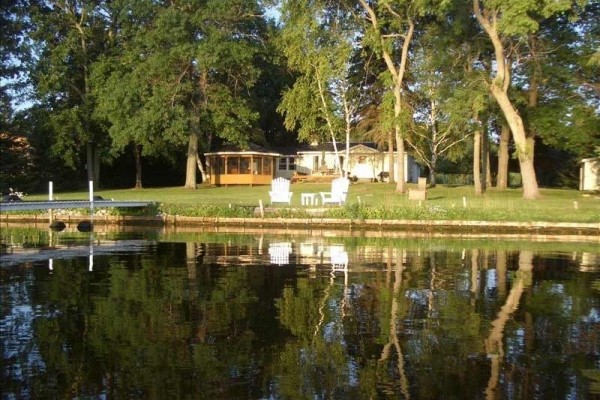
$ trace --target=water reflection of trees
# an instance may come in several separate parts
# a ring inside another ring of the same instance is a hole
[[[372,248],[350,253],[349,274],[335,273],[322,268],[307,274],[295,266],[254,265],[244,253],[268,257],[268,252],[255,248],[227,249],[196,243],[158,245],[153,255],[133,255],[96,258],[93,274],[88,273],[84,260],[61,260],[52,271],[35,270],[36,284],[31,298],[39,315],[35,322],[35,340],[45,367],[30,377],[31,397],[82,397],[103,394],[111,398],[157,398],[190,397],[223,398],[345,398],[394,397],[424,399],[447,398],[530,398],[537,395],[563,399],[571,393],[587,393],[587,377],[599,359],[598,296],[586,275],[577,274],[574,280],[566,279],[569,263],[553,265],[552,259],[538,258],[531,252],[469,249]],[[218,262],[226,252],[247,265]],[[564,369],[565,358],[573,361]]]

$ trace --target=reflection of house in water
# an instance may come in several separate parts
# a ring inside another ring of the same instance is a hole
[[[276,242],[269,244],[269,252],[271,263],[279,265],[285,265],[289,264],[289,259],[292,252],[292,242]]]
[[[582,272],[596,272],[600,271],[600,257],[597,253],[581,252],[581,260],[579,270]]]
[[[312,257],[317,254],[317,247],[316,243],[310,242],[300,243],[299,248],[299,253],[301,256],[308,257]]]

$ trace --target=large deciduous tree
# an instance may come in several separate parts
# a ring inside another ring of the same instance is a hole
[[[590,65],[600,41],[600,30],[594,22],[600,18],[600,4],[596,3],[581,8],[576,7],[543,21],[540,25],[539,30],[527,38],[527,56],[517,71],[524,77],[519,84],[523,91],[524,105],[522,114],[530,133],[540,138],[543,143],[555,149],[564,150],[578,158],[593,156],[591,149],[600,144],[600,92],[593,88],[598,85],[600,68]]]
[[[340,138],[340,133],[345,132],[346,152],[345,163],[348,164],[350,138],[356,112],[358,108],[359,96],[350,79],[350,65],[356,31],[349,14],[344,9],[332,6],[326,1],[309,1],[287,0],[282,2],[282,17],[283,27],[281,45],[291,69],[300,75],[290,89],[285,92],[279,110],[285,114],[286,128],[292,129],[298,126],[299,139],[306,141],[320,140],[329,137],[333,143],[337,161],[339,160],[337,142]],[[335,166],[340,174],[343,168],[348,173],[348,165],[341,165],[338,161]]]
[[[33,26],[31,39],[35,45],[34,58],[31,75],[37,98],[46,107],[52,110],[50,122],[55,134],[53,150],[62,157],[70,167],[77,168],[79,164],[79,153],[85,148],[87,176],[89,181],[93,181],[95,187],[99,186],[100,152],[104,142],[103,131],[93,115],[94,105],[90,75],[91,66],[105,50],[107,41],[106,16],[103,9],[106,5],[105,0],[79,1],[54,0],[34,2],[28,5]]]
[[[472,115],[470,109],[474,107],[480,107],[481,95],[471,87],[465,91],[464,81],[469,78],[463,64],[466,57],[462,54],[465,50],[464,46],[457,45],[451,36],[441,33],[449,28],[437,23],[432,23],[422,29],[421,34],[416,38],[413,53],[413,61],[411,65],[411,102],[414,108],[413,116],[415,124],[408,136],[407,144],[412,148],[418,159],[429,168],[429,182],[432,187],[436,185],[436,173],[438,161],[442,156],[454,160],[462,158],[466,153],[463,146],[457,146],[471,137],[470,124]]]
[[[406,189],[404,160],[405,156],[405,134],[400,120],[403,109],[403,99],[402,92],[404,88],[404,81],[409,55],[409,50],[415,29],[415,19],[424,12],[424,6],[420,2],[400,1],[393,3],[385,1],[369,2],[365,0],[358,1],[366,13],[365,42],[375,49],[385,63],[391,79],[390,90],[393,96],[393,128],[397,153],[397,163],[396,167],[398,178],[396,189],[398,193],[405,193]]]
[[[126,20],[133,15],[141,22],[136,26],[121,20],[121,31],[117,31],[117,40],[124,40],[116,55],[106,60],[100,75],[105,81],[105,87],[99,91],[99,102],[103,117],[111,123],[110,133],[117,146],[121,148],[130,143],[147,154],[155,154],[166,151],[167,145],[188,143],[185,188],[197,188],[196,171],[198,167],[204,173],[198,152],[210,149],[214,139],[242,145],[254,138],[261,139],[254,125],[257,115],[249,102],[249,90],[255,83],[259,73],[255,65],[256,56],[264,31],[264,20],[257,2],[239,0],[196,2],[190,1],[164,4],[153,2],[141,3],[137,1],[126,2],[119,12]],[[118,64],[112,67],[106,63]]]
[[[531,2],[527,0],[507,2],[492,0],[481,1],[473,0],[473,8],[475,16],[491,41],[494,48],[494,56],[495,68],[492,78],[488,83],[491,94],[497,102],[504,115],[512,133],[521,170],[524,199],[534,199],[539,197],[539,191],[534,164],[534,158],[533,143],[527,131],[526,126],[509,92],[512,87],[511,64],[511,55],[515,52],[520,40],[524,40],[527,36],[539,31],[539,20],[547,18],[557,13],[567,11],[571,6],[571,1],[564,0]]]

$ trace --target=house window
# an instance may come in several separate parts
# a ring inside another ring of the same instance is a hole
[[[367,157],[365,156],[359,156],[358,159],[358,164],[366,164],[367,160]]]
[[[292,171],[296,169],[295,161],[295,157],[280,157],[279,159],[278,168],[280,171],[284,171],[288,170]]]
[[[320,156],[314,156],[313,159],[313,169],[318,170],[320,168],[319,157]]]
[[[278,169],[284,171],[282,170],[287,170],[287,158],[285,157],[281,157],[280,156],[279,161]]]

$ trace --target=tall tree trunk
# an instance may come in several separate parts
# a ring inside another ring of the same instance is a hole
[[[507,62],[504,46],[499,34],[497,23],[497,12],[493,10],[486,10],[484,15],[480,7],[479,0],[473,0],[473,7],[475,15],[477,19],[488,35],[494,47],[496,66],[496,74],[490,85],[490,90],[494,98],[502,111],[511,130],[517,153],[521,173],[524,199],[535,199],[539,197],[539,189],[533,162],[534,158],[533,149],[529,145],[525,128],[523,121],[517,110],[512,103],[508,95],[508,90],[511,84],[510,67],[510,62]]]
[[[524,199],[535,199],[539,197],[539,189],[536,175],[534,167],[534,149],[532,143],[527,137],[523,121],[518,112],[512,105],[507,94],[496,85],[492,83],[492,94],[495,98],[503,111],[512,132],[519,162],[522,181]]]
[[[482,194],[486,192],[488,186],[489,166],[488,162],[489,160],[489,146],[487,126],[488,121],[486,117],[484,117],[482,122],[481,137],[481,168],[482,172],[481,183]]]
[[[404,160],[405,154],[404,138],[400,127],[399,119],[402,109],[402,90],[404,74],[406,70],[408,59],[410,43],[414,32],[414,23],[411,18],[407,18],[408,28],[405,35],[398,35],[403,37],[402,47],[399,65],[396,65],[393,55],[388,48],[382,29],[379,25],[377,14],[366,0],[358,0],[369,16],[369,20],[379,38],[381,45],[383,59],[393,79],[394,109],[394,132],[398,158],[397,162],[398,174],[398,180],[396,184],[396,191],[402,194],[406,192],[405,168],[405,164]]]
[[[87,180],[93,182],[94,191],[97,189],[97,178],[95,174],[94,151],[95,149],[93,143],[90,141],[88,141],[86,147],[86,158]]]
[[[508,173],[509,151],[510,132],[510,128],[504,119],[502,119],[501,131],[498,154],[498,171],[496,187],[499,189],[506,189],[508,186]]]
[[[489,138],[486,142],[486,188],[490,188],[493,187],[493,183],[491,170],[490,153],[490,145]]]
[[[390,183],[394,183],[396,182],[395,173],[394,150],[394,139],[393,135],[391,131],[389,131],[388,134],[388,143],[389,169],[389,173],[388,182]]]
[[[196,161],[197,167],[201,174],[202,183],[208,182],[209,180],[209,178],[205,170],[200,157],[198,153],[196,159]]]
[[[197,165],[196,160],[198,156],[198,133],[191,133],[188,144],[187,160],[186,169],[186,175],[185,188],[193,189],[197,189],[196,170]]]
[[[397,160],[398,180],[396,183],[396,191],[399,193],[405,193],[406,182],[405,175],[405,165],[404,161],[405,155],[405,150],[404,141],[402,136],[400,132],[400,128],[397,123],[395,129],[396,133],[395,134],[397,150]]]
[[[94,190],[98,190],[100,187],[100,160],[98,148],[92,141],[88,141],[86,145],[86,161],[87,177],[88,181],[92,181]]]
[[[88,141],[86,147],[87,169],[88,181],[93,181],[93,189],[96,190],[100,187],[100,181],[99,174],[100,164],[98,151],[90,125],[91,110],[88,104],[90,98],[91,88],[90,84],[88,51],[86,38],[87,36],[83,23],[87,18],[86,10],[82,10],[78,20],[74,20],[74,28],[78,31],[82,53],[82,61],[83,79],[84,87],[82,95],[82,102],[83,108],[89,114],[85,116],[84,126],[86,135],[88,135]],[[66,7],[62,9],[72,12],[73,18],[77,18],[73,11]]]
[[[317,82],[319,94],[321,101],[321,110],[331,136],[334,152],[335,157],[334,162],[334,167],[338,172],[339,175],[342,176],[342,167],[339,162],[339,155],[334,127],[331,120],[331,116],[328,110],[327,103],[325,96],[325,92],[327,91],[326,86],[322,81],[319,71],[317,67],[315,67],[315,74]]]
[[[476,194],[480,195],[483,193],[481,179],[481,159],[480,161],[481,153],[481,131],[479,128],[474,132],[473,141],[474,139],[473,152],[473,169],[474,189]]]
[[[437,161],[437,156],[433,153],[430,164],[429,181],[430,187],[435,187],[436,185],[436,181]]]
[[[135,183],[134,188],[136,189],[140,189],[143,187],[142,184],[142,174],[141,151],[141,145],[134,143],[133,148],[134,157],[135,161]]]

